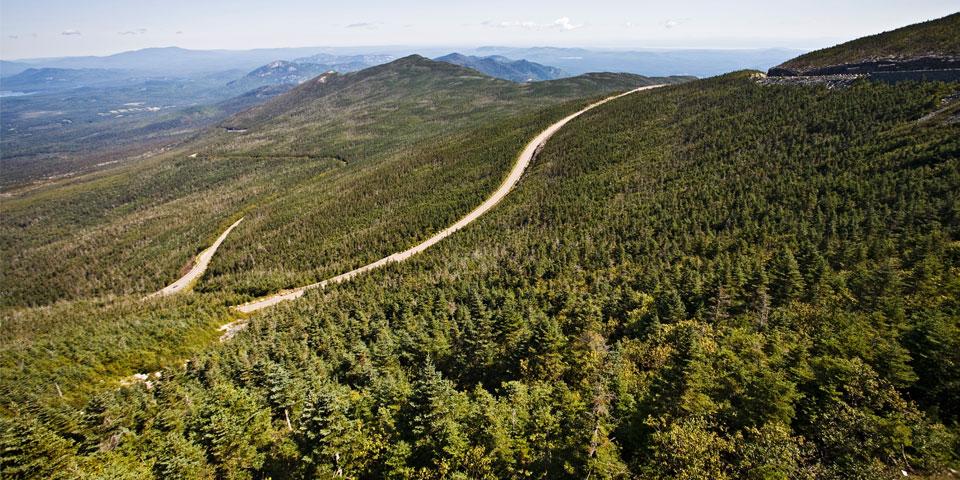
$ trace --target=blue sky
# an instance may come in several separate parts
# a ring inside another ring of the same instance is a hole
[[[100,55],[147,47],[174,46],[197,49],[314,46],[414,45],[469,46],[492,45],[527,46],[541,45],[628,48],[659,47],[696,47],[719,48],[779,47],[814,48],[924,20],[937,18],[960,10],[960,0],[744,0],[732,1],[710,0],[591,0],[569,1],[490,0],[459,2],[454,0],[392,1],[338,1],[170,0],[166,1],[112,0],[3,0],[0,4],[0,57],[6,59],[49,56]]]

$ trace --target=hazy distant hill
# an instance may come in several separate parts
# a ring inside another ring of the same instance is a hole
[[[0,77],[5,77],[15,75],[31,67],[29,64],[0,60]]]
[[[960,68],[960,12],[946,17],[911,25],[891,31],[865,37],[824,49],[811,52],[785,62],[770,70],[772,74],[790,75],[811,74],[845,73],[845,65],[860,65],[859,71],[868,71],[880,68],[891,69],[929,69]]]
[[[236,87],[245,86],[252,88],[264,85],[272,85],[289,84],[296,85],[326,72],[348,73],[392,61],[394,57],[387,55],[339,55],[324,53],[300,58],[293,61],[277,60],[253,70],[242,78],[229,82],[229,86]]]
[[[174,141],[289,89],[293,85],[227,85],[228,79],[237,77],[229,74],[180,78],[149,78],[142,75],[127,77],[129,72],[93,69],[32,69],[0,80],[0,90],[32,93],[3,98],[0,124],[0,188],[45,177],[85,171],[116,156],[133,156],[152,148],[158,143]]]
[[[287,61],[279,60],[258,68],[241,78],[228,83],[229,87],[243,90],[247,90],[269,85],[296,85],[330,70],[329,66],[309,63],[298,63]]]
[[[570,76],[560,69],[524,60],[514,60],[501,56],[490,56],[484,57],[468,56],[457,53],[452,53],[435,59],[442,62],[450,63],[470,68],[494,77],[519,82],[550,80]]]
[[[130,73],[116,70],[98,69],[72,69],[50,68],[29,68],[11,76],[3,77],[0,81],[0,86],[3,90],[29,92],[61,90],[92,86],[117,86],[130,83],[134,81]]]
[[[315,54],[322,50],[321,48],[292,48],[241,50],[193,50],[176,47],[152,48],[123,52],[107,56],[95,56],[52,58],[26,59],[18,62],[46,67],[67,68],[96,68],[121,69],[156,72],[161,71],[169,75],[177,75],[238,69],[248,71],[278,59],[287,59]]]
[[[388,62],[397,57],[390,53],[374,53],[362,48],[337,48],[317,47],[238,50],[194,50],[175,47],[163,47],[128,51],[106,56],[93,56],[23,59],[14,63],[33,67],[122,69],[143,72],[162,72],[167,75],[187,75],[234,70],[249,71],[278,60],[293,61],[297,63],[335,64],[344,66],[351,65],[356,69]],[[388,50],[409,53],[413,49],[396,47]]]
[[[368,54],[344,55],[324,52],[305,57],[297,58],[294,61],[298,63],[308,63],[332,65],[349,65],[360,66],[360,68],[355,68],[354,70],[387,63],[397,59],[397,56],[388,54],[378,54],[374,53]],[[341,72],[349,70],[340,69]]]
[[[559,68],[572,75],[602,71],[629,72],[652,76],[677,75],[711,76],[742,69],[765,70],[804,52],[796,49],[655,49],[634,51],[620,50],[594,50],[579,48],[538,47],[529,48],[486,46],[465,53],[482,56],[499,55],[511,58],[521,58],[534,62]]]

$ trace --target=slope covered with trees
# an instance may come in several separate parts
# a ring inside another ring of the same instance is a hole
[[[831,47],[811,52],[788,61],[770,71],[790,71],[802,74],[833,66],[845,64],[856,64],[881,61],[886,62],[895,62],[928,57],[953,59],[955,69],[960,66],[960,13],[955,13],[946,17],[911,25],[894,30],[860,38]]]
[[[943,99],[957,94],[957,85],[857,83],[846,89],[757,85],[749,73],[739,73],[619,99],[576,119],[549,142],[517,189],[490,214],[414,259],[258,314],[236,339],[165,372],[159,384],[105,392],[71,417],[52,402],[5,417],[1,439],[4,475],[189,478],[374,478],[892,478],[936,475],[957,464],[960,330],[960,124],[941,110]],[[515,148],[523,134],[484,135],[491,150]],[[503,125],[508,130],[539,121],[532,117]],[[44,422],[55,414],[74,422]]]
[[[474,88],[486,81],[471,72],[473,84],[463,84],[462,69],[431,70],[431,61],[416,61],[414,72],[398,64],[362,78],[365,84],[354,88],[349,81],[314,96],[297,95],[296,107],[313,104],[318,113],[296,133],[308,146],[286,149],[283,136],[294,130],[276,129],[271,147],[248,145],[244,134],[211,131],[174,151],[80,178],[58,181],[3,198],[2,245],[7,261],[0,264],[2,303],[0,333],[0,413],[6,417],[23,417],[69,440],[49,445],[66,445],[87,433],[80,409],[102,392],[110,392],[134,373],[180,366],[197,351],[216,343],[217,327],[236,318],[227,307],[259,292],[314,278],[429,234],[470,209],[504,174],[527,136],[589,100],[575,100],[642,85],[652,80],[632,75],[598,74],[573,78],[529,89],[493,81],[494,89]],[[247,263],[222,269],[194,296],[141,301],[141,297],[177,277],[193,256],[241,214],[258,225],[237,239],[251,247],[223,260],[302,263],[288,273],[279,268],[253,268]],[[337,109],[330,104],[359,102],[373,84],[389,94],[365,101],[363,109]],[[4,478],[31,470],[8,469],[13,454],[0,460]],[[403,78],[414,74],[431,88],[416,88],[416,81],[397,89]],[[63,463],[50,462],[48,466],[63,475],[74,476]],[[52,438],[45,433],[33,437],[19,429],[12,438]],[[464,108],[473,101],[488,108],[474,113]],[[269,126],[283,125],[282,108]],[[255,125],[248,130],[250,137],[263,134]],[[374,123],[364,117],[369,111],[378,115]],[[377,128],[393,133],[387,142]],[[349,125],[337,131],[330,125]]]
[[[518,143],[537,126],[527,121],[521,130],[506,131],[499,126],[510,116],[547,120],[551,112],[535,113],[566,102],[660,81],[632,75],[602,74],[545,82],[531,88],[487,77],[462,67],[411,57],[360,72],[312,81],[260,107],[230,119],[227,126],[243,126],[243,134],[216,128],[174,150],[115,169],[58,182],[2,199],[4,214],[0,221],[0,249],[16,254],[0,266],[0,306],[44,305],[60,300],[109,295],[147,294],[167,284],[230,223],[244,213],[249,219],[231,237],[213,264],[214,284],[203,289],[226,287],[246,296],[311,281],[387,253],[445,226],[451,218],[464,213],[506,172],[515,154],[508,150],[485,151],[494,136],[511,135]]]

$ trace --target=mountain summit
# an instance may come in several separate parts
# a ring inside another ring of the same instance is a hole
[[[335,124],[337,132],[375,128],[381,132],[381,143],[388,144],[417,135],[431,134],[454,128],[468,117],[488,118],[522,106],[550,105],[560,101],[586,97],[658,83],[679,83],[690,78],[651,78],[630,74],[592,74],[527,84],[520,84],[493,77],[463,66],[429,59],[419,55],[410,55],[388,63],[349,73],[325,73],[302,83],[287,93],[224,121],[223,126],[232,130],[245,130],[265,144],[283,144],[300,142],[316,133],[320,125]],[[407,119],[402,122],[395,121],[399,115]]]
[[[328,71],[326,65],[312,64],[304,64],[281,60],[279,60],[258,68],[252,71],[243,78],[246,79],[253,79],[270,84],[298,84],[303,82]]]
[[[570,76],[561,69],[524,60],[512,60],[506,57],[497,55],[482,57],[465,55],[458,53],[453,53],[434,59],[437,61],[449,63],[470,68],[491,76],[521,83],[525,82],[549,80]]]

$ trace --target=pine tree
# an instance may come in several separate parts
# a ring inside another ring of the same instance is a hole
[[[9,417],[0,415],[0,477],[7,479],[23,479],[46,478],[52,479],[73,478],[76,474],[76,446],[72,441],[62,438],[29,416]]]
[[[428,360],[420,370],[413,385],[413,390],[406,416],[409,427],[408,431],[413,448],[411,459],[412,466],[422,469],[433,470],[438,469],[448,471],[455,469],[459,462],[466,455],[469,448],[468,438],[461,423],[461,417],[464,413],[464,397],[456,391],[451,383],[443,378],[440,372],[436,370],[432,362]]]
[[[376,461],[381,446],[378,435],[363,429],[363,419],[350,418],[351,399],[355,394],[347,387],[343,387],[332,384],[324,384],[314,397],[306,402],[300,418],[296,438],[305,463],[307,477],[324,476],[343,476],[352,477],[361,476],[371,464]]]
[[[203,448],[189,441],[176,432],[170,432],[163,438],[158,457],[153,466],[153,473],[156,478],[170,479],[174,480],[209,479],[215,478],[214,469],[207,464]]]
[[[567,367],[564,362],[562,353],[566,343],[566,339],[556,319],[549,317],[540,311],[532,311],[530,321],[532,329],[531,335],[524,349],[525,353],[521,361],[524,375],[534,379],[549,380],[558,379],[563,375]]]
[[[760,265],[748,285],[748,291],[753,293],[748,303],[752,312],[755,316],[756,320],[756,325],[761,329],[766,328],[769,317],[771,306],[771,299],[769,293],[769,280],[766,271],[762,265]]]
[[[803,278],[800,272],[798,264],[790,248],[784,248],[774,260],[772,267],[772,292],[775,303],[779,305],[786,304],[801,297],[804,289]]]

